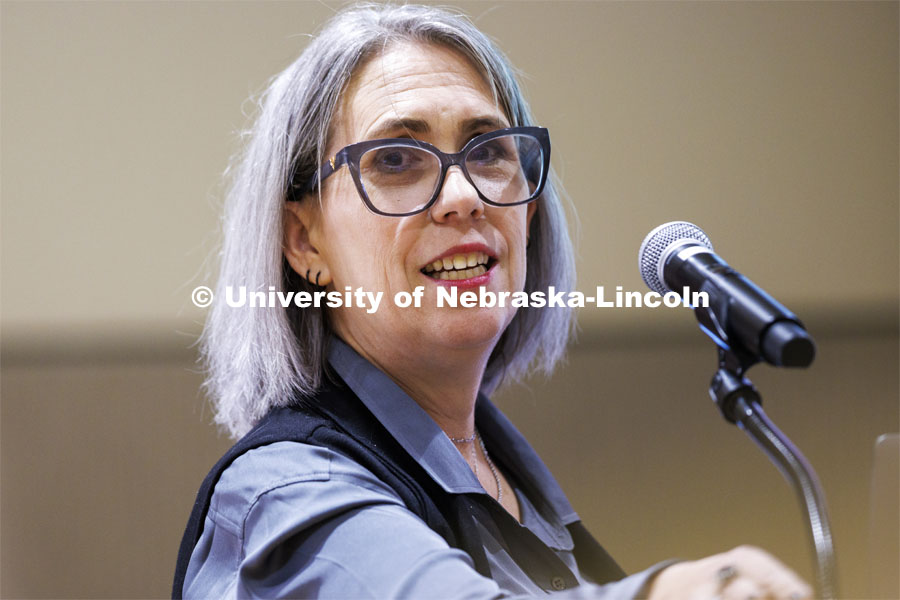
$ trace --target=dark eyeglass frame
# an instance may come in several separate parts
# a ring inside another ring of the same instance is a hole
[[[550,146],[549,133],[546,128],[526,126],[501,129],[479,135],[473,138],[457,153],[448,154],[425,142],[407,138],[389,138],[364,141],[348,145],[321,166],[317,174],[310,178],[305,184],[292,183],[292,193],[288,195],[287,201],[298,201],[307,194],[315,190],[318,185],[345,164],[348,166],[359,195],[369,210],[375,214],[400,217],[414,215],[428,210],[436,201],[443,187],[448,169],[452,166],[459,166],[464,176],[476,191],[480,199],[487,204],[501,207],[514,206],[528,203],[539,197],[545,186],[550,164]],[[438,157],[441,165],[441,172],[432,197],[421,207],[407,213],[388,213],[380,210],[371,203],[363,185],[360,173],[360,158],[369,150],[387,145],[409,146],[426,150]],[[465,164],[466,155],[475,147],[492,139],[509,135],[527,135],[536,139],[541,147],[543,161],[540,178],[532,194],[527,199],[513,203],[497,203],[484,196],[472,179]]]

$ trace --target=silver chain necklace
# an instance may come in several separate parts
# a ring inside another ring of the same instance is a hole
[[[474,442],[477,440],[494,479],[497,489],[497,502],[502,504],[503,491],[499,474],[495,466],[486,449],[483,439],[476,429],[470,437],[464,438],[456,438],[448,436],[451,441],[456,444],[471,443],[471,453],[473,470],[477,479],[478,473],[477,455]]]
[[[483,439],[476,429],[475,434],[480,444],[482,451],[495,481],[498,490],[497,499],[497,503],[502,503],[503,492],[500,478],[497,470],[486,449]]]
[[[469,443],[473,442],[476,438],[477,432],[466,438],[456,438],[448,436],[451,441],[458,444],[465,443]]]

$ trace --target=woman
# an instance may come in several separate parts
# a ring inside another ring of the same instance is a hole
[[[243,285],[249,289],[344,293],[341,305],[254,309],[214,305],[203,337],[218,421],[241,440],[212,471],[202,487],[182,545],[173,593],[177,597],[495,597],[559,592],[567,597],[665,597],[803,598],[810,593],[805,583],[762,551],[744,548],[696,562],[664,563],[628,578],[584,528],[560,489],[527,443],[484,396],[504,379],[517,380],[535,366],[549,372],[564,350],[572,319],[569,309],[437,306],[441,290],[507,292],[573,288],[572,252],[557,191],[549,174],[549,136],[535,126],[507,62],[487,38],[461,17],[438,9],[413,6],[355,7],[335,16],[299,58],[271,84],[226,208],[226,237],[219,288]],[[404,308],[393,300],[406,294],[420,302]]]

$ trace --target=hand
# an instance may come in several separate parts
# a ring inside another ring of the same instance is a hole
[[[648,600],[807,600],[812,598],[812,590],[799,576],[767,552],[753,546],[741,546],[732,550],[695,561],[677,563],[661,571],[654,580],[648,595]]]

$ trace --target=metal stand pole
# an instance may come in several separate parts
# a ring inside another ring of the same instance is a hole
[[[767,417],[761,406],[761,397],[750,381],[742,375],[756,361],[751,357],[738,355],[732,350],[719,347],[719,368],[710,385],[710,394],[726,420],[737,425],[745,431],[779,469],[791,485],[798,499],[803,507],[815,556],[816,590],[818,598],[831,599],[837,597],[837,584],[835,556],[831,531],[824,494],[814,471],[800,451],[793,444]]]

